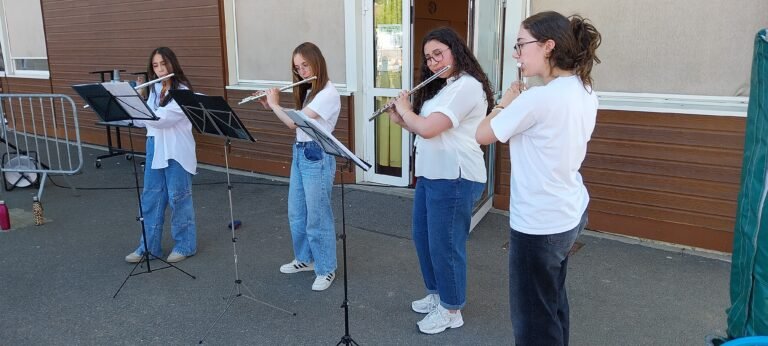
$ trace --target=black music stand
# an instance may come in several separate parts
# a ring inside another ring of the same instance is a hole
[[[125,154],[124,155],[127,160],[131,160],[136,155],[142,155],[144,152],[134,152],[123,149],[122,144],[120,127],[126,127],[128,126],[117,123],[112,123],[98,122],[95,124],[105,126],[107,138],[107,154],[97,156],[95,162],[95,168],[102,168],[101,160]],[[121,72],[126,72],[126,70],[118,69],[110,70],[93,71],[89,74],[99,74],[102,83],[107,82],[109,77],[113,81],[119,81]],[[147,72],[131,73],[134,75],[139,75],[143,74],[146,78]],[[113,141],[112,128],[114,128],[114,133],[115,141]]]
[[[309,118],[301,111],[286,109],[287,114],[299,128],[312,138],[328,154],[336,156],[346,160],[345,166],[340,169],[342,200],[342,234],[338,237],[342,239],[344,274],[344,299],[341,307],[345,312],[345,334],[337,344],[337,346],[342,344],[347,345],[358,345],[351,337],[349,331],[349,318],[347,256],[346,227],[345,217],[344,172],[346,170],[352,171],[352,163],[366,171],[372,167],[371,165],[359,158],[349,150],[330,133],[317,124],[315,121]]]
[[[171,90],[170,94],[176,101],[192,123],[194,127],[200,134],[225,137],[224,149],[225,165],[229,203],[231,238],[233,249],[235,280],[227,300],[226,307],[216,318],[199,342],[201,344],[216,324],[228,310],[236,298],[243,297],[295,316],[297,314],[255,298],[253,292],[239,277],[237,247],[236,248],[237,238],[235,232],[236,228],[233,214],[232,191],[228,159],[232,138],[252,142],[256,141],[250,134],[224,98],[217,96],[208,96],[196,94],[189,90]],[[240,286],[244,287],[250,296],[241,291]]]
[[[132,129],[136,120],[155,121],[159,119],[130,84],[123,82],[107,82],[101,83],[74,85],[73,89],[77,92],[105,123],[118,123],[128,128],[131,149],[133,153]],[[143,214],[141,196],[139,188],[138,175],[135,160],[132,160],[139,214],[136,220],[140,222],[141,226],[144,250],[143,258],[136,264],[113,296],[115,298],[130,277],[146,273],[150,273],[153,271],[150,264],[150,259],[158,259],[167,266],[154,269],[154,271],[169,268],[173,268],[195,279],[196,277],[157,256],[159,254],[152,254],[148,251],[148,247]],[[146,261],[146,271],[135,272],[138,267]]]

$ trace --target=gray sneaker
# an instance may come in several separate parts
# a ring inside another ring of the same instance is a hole
[[[412,310],[418,313],[428,314],[429,313],[436,309],[439,304],[439,294],[428,294],[425,298],[418,300],[412,302]]]

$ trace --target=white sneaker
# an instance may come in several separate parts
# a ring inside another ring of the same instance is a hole
[[[321,276],[316,276],[316,278],[312,286],[312,290],[315,291],[322,291],[330,287],[335,278],[335,274],[336,273],[332,272],[331,273]]]
[[[314,271],[314,263],[307,263],[301,262],[295,259],[292,262],[285,264],[280,267],[280,272],[289,274],[296,273],[304,271]]]
[[[463,319],[460,310],[455,313],[451,313],[446,309],[440,305],[436,309],[431,312],[423,319],[417,323],[420,331],[426,334],[436,334],[442,332],[448,328],[457,328],[463,326]]]
[[[439,304],[439,294],[428,294],[426,297],[419,300],[413,301],[411,305],[413,311],[420,313],[427,314],[433,311]]]
[[[166,261],[169,263],[174,263],[179,262],[187,258],[189,256],[185,256],[178,253],[174,251],[167,257]]]
[[[131,253],[125,257],[126,262],[131,263],[138,263],[144,261],[146,258],[142,255],[135,252],[133,252]]]

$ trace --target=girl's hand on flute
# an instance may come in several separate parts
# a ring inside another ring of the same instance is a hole
[[[256,100],[262,105],[262,107],[265,109],[269,109],[266,98],[265,97],[261,97]],[[260,91],[262,90],[258,91],[257,91],[251,94],[251,97],[257,97],[261,96],[265,94],[265,91]]]
[[[408,91],[401,91],[397,98],[395,99],[394,106],[397,112],[401,116],[406,113],[412,111],[412,106],[409,100],[409,96]]]
[[[521,94],[521,85],[520,81],[515,81],[504,93],[499,103],[502,107],[506,107],[515,99]]]
[[[280,92],[278,88],[272,88],[267,90],[266,91],[266,102],[270,108],[274,108],[279,107],[279,102]]]

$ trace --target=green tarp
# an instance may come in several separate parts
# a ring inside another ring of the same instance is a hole
[[[730,287],[731,306],[728,310],[728,337],[735,338],[756,335],[768,335],[768,202],[766,198],[768,189],[768,29],[764,29],[756,35],[752,65],[751,84],[745,135],[744,153],[741,177],[741,182],[735,228]]]

